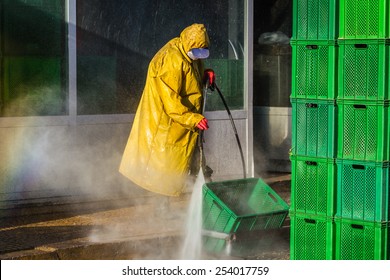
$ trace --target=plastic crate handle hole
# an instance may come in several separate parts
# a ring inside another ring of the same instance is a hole
[[[364,229],[364,226],[362,225],[355,224],[351,224],[351,226],[353,229],[357,229],[362,230]]]
[[[316,221],[314,219],[304,218],[304,221],[307,223],[312,224],[316,224]]]

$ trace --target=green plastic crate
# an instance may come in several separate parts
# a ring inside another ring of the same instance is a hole
[[[338,47],[335,41],[291,41],[292,51],[292,86],[291,97],[294,98],[329,99],[333,99],[337,97],[337,67]]]
[[[301,99],[291,99],[292,107],[292,154],[302,156],[330,158],[334,158],[336,150],[335,144],[336,130],[336,105],[334,100],[323,100]]]
[[[389,0],[340,0],[339,33],[339,38],[346,39],[363,39],[388,38],[390,33],[389,32],[390,27],[389,16]]]
[[[390,73],[389,69],[390,47],[390,40],[338,40],[339,48],[338,81],[338,98],[342,99],[359,100],[374,100],[381,101],[389,99],[389,87]]]
[[[339,218],[360,220],[380,222],[390,220],[389,210],[389,162],[379,162],[359,161],[336,159],[337,169],[337,195],[336,212],[335,216]]]
[[[337,6],[338,1],[334,0],[293,0],[293,13],[292,34],[292,38],[300,40],[329,40],[336,39],[338,30],[337,10]]]
[[[389,101],[378,102],[341,100],[337,100],[338,110],[338,124],[337,157],[344,159],[375,161],[389,161],[389,135],[390,131],[389,124]]]
[[[330,260],[334,259],[334,223],[332,217],[322,216],[301,215],[291,212],[290,215],[290,260]]]
[[[335,207],[336,168],[335,159],[327,158],[319,158],[296,156],[291,156],[292,169],[291,180],[291,203],[290,210],[305,215],[313,215],[332,216],[334,215]]]
[[[390,255],[389,228],[389,222],[384,222],[380,223],[376,222],[368,222],[360,220],[339,219],[335,217],[335,229],[336,233],[335,240],[335,258],[338,260],[389,260]]]
[[[247,179],[233,180],[207,183],[203,185],[203,201],[202,206],[203,226],[203,230],[219,233],[224,233],[228,234],[280,228],[282,225],[288,213],[289,206],[279,195],[260,178],[249,178]],[[222,238],[207,236],[203,236],[203,242],[204,246],[208,251],[219,252],[225,249],[227,243],[226,239]]]

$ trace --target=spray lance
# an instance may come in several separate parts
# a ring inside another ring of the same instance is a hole
[[[199,132],[198,142],[199,154],[199,159],[200,169],[203,173],[206,180],[207,181],[211,181],[211,179],[212,169],[205,165],[204,155],[203,152],[204,132],[205,131],[201,130]],[[206,76],[207,71],[206,69],[203,83],[204,81],[203,96],[203,102],[201,110],[201,114],[204,114],[205,110],[207,93],[207,89],[209,85],[209,80],[207,74]],[[206,78],[207,75],[207,80]]]
[[[205,78],[205,86],[204,95],[203,110],[204,112],[207,91],[209,88],[212,92],[216,89],[223,103],[229,117],[235,136],[240,153],[242,164],[243,172],[243,176],[245,180],[246,177],[246,168],[245,161],[242,148],[240,141],[234,121],[231,113],[224,97],[222,93],[219,88],[215,82],[215,78],[214,73],[210,76],[209,72],[213,71],[208,69],[204,72],[206,73]]]

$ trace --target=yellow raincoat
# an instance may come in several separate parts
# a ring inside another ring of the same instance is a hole
[[[182,31],[180,36],[171,40],[159,50],[150,63],[145,86],[135,117],[132,128],[122,159],[119,170],[122,174],[144,189],[167,196],[179,196],[184,189],[192,156],[197,143],[198,131],[196,125],[205,117],[201,114],[203,98],[202,86],[203,64],[201,60],[191,60],[187,52],[193,48],[208,48],[209,40],[204,24],[193,24]]]

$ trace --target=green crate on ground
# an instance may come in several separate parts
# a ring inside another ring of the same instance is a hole
[[[389,99],[389,85],[390,73],[389,69],[390,47],[390,40],[338,40],[339,48],[338,81],[338,98],[342,99],[359,100],[376,100],[381,101]]]
[[[390,131],[389,112],[389,101],[378,102],[341,100],[337,100],[338,110],[338,122],[337,157],[344,159],[375,161],[388,161],[390,155],[389,148],[390,150],[389,135]]]
[[[337,169],[337,195],[336,212],[335,216],[339,218],[360,220],[382,222],[390,219],[389,210],[389,162],[379,162],[359,161],[336,159]]]
[[[290,260],[330,260],[334,259],[334,223],[332,217],[322,216],[300,215],[291,211],[290,216],[291,229],[290,227]]]
[[[337,5],[338,1],[334,0],[293,0],[293,12],[292,35],[292,39],[305,40],[329,40],[336,39],[338,30]]]
[[[291,180],[291,203],[290,210],[303,215],[313,215],[332,216],[334,215],[335,207],[336,168],[335,159],[327,158],[319,158],[296,156],[291,156],[292,169]]]
[[[336,150],[335,144],[336,130],[336,107],[335,100],[323,100],[301,99],[291,99],[292,109],[292,154],[301,156],[305,156],[329,158],[334,158]]]
[[[337,67],[338,47],[335,40],[331,41],[291,41],[292,51],[292,87],[291,98],[333,99],[337,97]]]
[[[390,260],[389,226],[389,222],[368,222],[361,220],[357,220],[341,219],[335,218],[335,229],[336,233],[335,240],[335,259],[340,260]]]
[[[203,229],[210,232],[232,234],[230,233],[251,232],[262,230],[280,228],[282,225],[288,213],[289,206],[279,195],[260,178],[250,178],[246,179],[234,180],[207,183],[203,185],[203,201],[202,205]],[[224,238],[219,238],[204,236],[203,241],[205,248],[210,251],[219,252],[225,249],[226,241]]]
[[[339,10],[340,14],[339,19],[339,38],[346,39],[363,39],[388,38],[390,34],[389,9],[389,0],[341,0]]]

